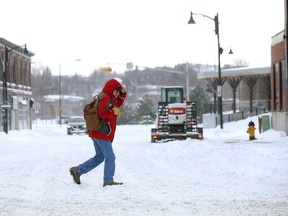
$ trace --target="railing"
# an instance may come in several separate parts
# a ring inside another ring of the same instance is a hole
[[[223,122],[225,123],[233,121],[236,121],[248,118],[249,117],[257,115],[261,115],[261,114],[269,112],[269,110],[265,107],[258,107],[254,109],[252,113],[251,113],[248,111],[240,111],[235,113],[227,114],[223,114]],[[218,119],[217,120],[217,125],[221,124],[220,123]]]
[[[241,120],[251,116],[260,115],[264,113],[267,113],[271,111],[270,100],[260,100],[256,101],[253,101],[253,108],[251,113],[250,110],[249,103],[247,102],[241,102],[240,106],[236,105],[241,109],[234,113],[231,111],[225,111],[223,114],[223,123],[228,123],[228,122]],[[215,116],[213,118],[215,117],[216,119],[215,121],[216,125],[220,125],[220,120],[219,115],[215,114]],[[210,104],[204,107],[209,108],[209,106],[211,110],[210,111],[211,115],[213,112],[212,113],[213,106]],[[230,104],[226,103],[227,104],[223,103],[225,104],[227,109],[225,110],[228,110],[228,107],[231,107]]]

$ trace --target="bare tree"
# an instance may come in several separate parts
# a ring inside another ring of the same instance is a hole
[[[249,64],[246,60],[240,59],[235,59],[234,62],[235,67],[234,65],[235,68],[244,67],[248,67],[249,65]]]

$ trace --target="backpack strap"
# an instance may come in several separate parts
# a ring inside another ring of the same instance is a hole
[[[102,99],[102,96],[105,94],[107,93],[104,93],[102,90],[99,94],[94,96],[93,99],[93,100],[97,100],[98,98],[97,105],[99,106],[100,103]],[[111,105],[112,101],[111,102],[110,98],[107,106],[105,109],[108,110]]]
[[[101,91],[99,94],[94,96],[92,100],[93,101],[95,101],[99,99],[100,101],[102,99],[102,95],[105,93]]]

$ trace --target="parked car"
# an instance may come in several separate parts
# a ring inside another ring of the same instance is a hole
[[[75,134],[86,133],[87,135],[86,125],[84,117],[80,116],[74,116],[70,118],[67,125],[67,135],[71,135]]]

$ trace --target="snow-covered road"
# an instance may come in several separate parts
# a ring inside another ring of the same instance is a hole
[[[218,128],[204,130],[204,140],[193,140],[177,141],[162,143],[150,143],[150,131],[151,125],[124,125],[118,126],[114,143],[114,149],[116,156],[116,173],[115,180],[124,182],[123,186],[108,187],[102,188],[103,165],[85,175],[81,176],[82,185],[75,185],[69,173],[69,168],[80,163],[93,156],[94,152],[91,140],[85,135],[79,135],[67,136],[65,126],[60,127],[49,122],[38,124],[30,131],[13,131],[8,134],[0,133],[0,215],[132,215],[166,215],[202,215],[268,215],[288,216],[288,137],[283,133],[271,130],[261,134],[256,134],[258,139],[254,141],[249,141],[246,132],[247,125],[250,119],[233,123],[225,124],[223,131]]]

